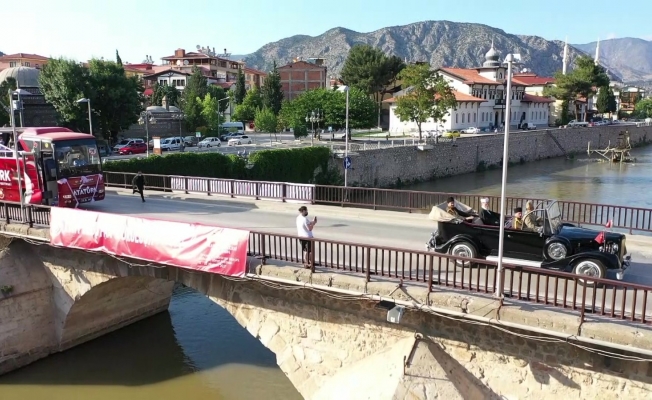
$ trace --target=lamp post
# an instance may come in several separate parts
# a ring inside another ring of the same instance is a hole
[[[149,111],[143,111],[140,115],[138,122],[141,125],[145,124],[146,136],[146,143],[147,147],[146,156],[149,157],[149,134],[148,130],[149,124],[156,124],[156,120],[151,114]]]
[[[221,124],[219,123],[220,111],[220,104],[222,101],[226,101],[229,100],[229,96],[224,98],[217,101],[217,106],[218,122],[217,135],[219,139],[220,133],[220,126]]]
[[[21,168],[19,159],[18,144],[18,139],[16,130],[15,109],[19,109],[21,112],[21,127],[22,125],[22,106],[20,103],[20,95],[28,93],[24,90],[18,89],[14,91],[9,90],[10,109],[11,113],[10,117],[12,129],[14,155],[16,163],[16,177],[18,184],[20,202],[21,218],[24,222],[25,218],[24,207],[25,202],[22,184],[22,179]],[[13,96],[17,97],[16,107],[14,107]]]
[[[306,122],[310,122],[311,124],[312,135],[311,136],[311,146],[315,145],[314,144],[314,139],[315,133],[314,124],[319,122],[320,120],[321,122],[320,110],[318,109],[314,110],[308,114],[307,115],[305,119]]]
[[[19,112],[20,120],[20,126],[24,128],[24,116],[23,112],[24,108],[22,102],[21,96],[24,95],[30,95],[31,93],[23,89],[18,88],[14,92],[13,90],[13,94],[17,96],[17,99],[16,108]]]
[[[509,131],[511,118],[506,118],[504,136],[503,168],[502,173],[500,211],[499,241],[498,252],[497,271],[496,275],[497,279],[495,296],[499,298],[503,298],[503,285],[504,281],[503,277],[504,273],[503,264],[504,242],[504,235],[506,207],[506,193],[507,175],[509,156]],[[521,58],[520,54],[507,54],[505,61],[507,65],[506,104],[506,108],[505,112],[506,116],[511,116],[511,102],[512,70],[513,64],[519,64]]]
[[[348,158],[348,149],[349,127],[349,86],[342,86],[337,89],[340,91],[346,92],[345,125],[345,159]],[[347,180],[348,170],[349,169],[345,168],[344,175],[344,186],[347,187]]]
[[[92,123],[91,104],[91,100],[88,98],[82,98],[76,101],[79,104],[87,103],[88,109],[89,128],[89,132],[92,136],[93,134]]]

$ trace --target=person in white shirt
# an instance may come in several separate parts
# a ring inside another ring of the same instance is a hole
[[[306,206],[301,206],[299,209],[299,214],[296,219],[297,235],[301,238],[313,238],[313,229],[317,221],[317,217],[314,217],[311,221],[308,217],[308,210]],[[312,246],[312,240],[304,240],[300,239],[306,268],[312,268],[310,261],[311,260]]]

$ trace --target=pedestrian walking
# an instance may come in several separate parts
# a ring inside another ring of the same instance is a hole
[[[132,183],[133,187],[133,193],[131,194],[139,193],[141,197],[142,202],[145,203],[144,194],[145,179],[140,170],[137,174],[133,179]]]
[[[312,261],[312,243],[313,233],[313,229],[317,222],[317,217],[314,217],[311,221],[308,217],[308,210],[306,206],[301,206],[299,209],[299,214],[296,219],[297,235],[301,238],[307,238],[305,239],[300,239],[301,246],[302,248],[305,268],[312,268],[311,259]]]

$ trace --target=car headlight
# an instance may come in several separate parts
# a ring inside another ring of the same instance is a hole
[[[613,244],[612,247],[612,251],[614,254],[618,253],[619,248],[618,244]]]

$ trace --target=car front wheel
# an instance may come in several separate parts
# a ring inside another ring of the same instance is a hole
[[[449,253],[450,255],[458,257],[471,258],[477,258],[477,252],[474,245],[468,242],[464,241],[460,241],[451,246]],[[461,267],[470,267],[474,265],[474,263],[468,261],[460,260],[455,259],[456,266]]]
[[[206,147],[209,148],[212,146],[209,144],[207,144]]]
[[[604,279],[606,275],[606,268],[601,261],[594,259],[582,259],[577,262],[574,266],[573,271],[574,274],[587,277],[592,278]],[[583,286],[589,286],[594,285],[595,281],[588,279],[578,279],[578,283]]]

